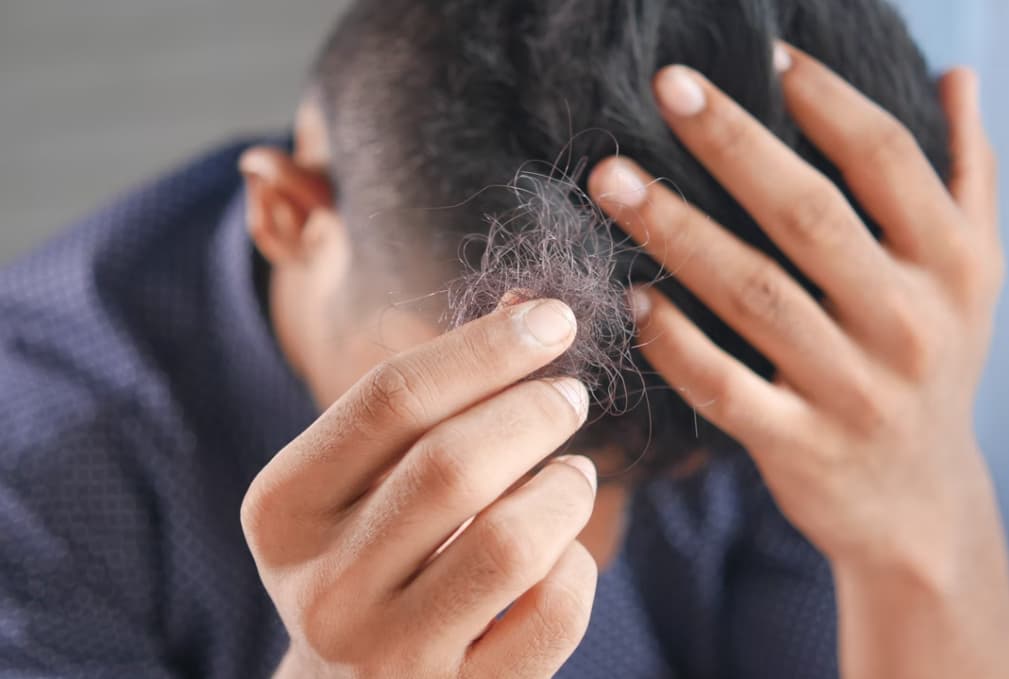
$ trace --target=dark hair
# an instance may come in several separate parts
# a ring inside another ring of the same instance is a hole
[[[808,160],[844,188],[840,175],[789,121],[772,65],[772,40],[782,38],[820,59],[908,125],[940,174],[947,173],[947,132],[935,89],[923,59],[895,10],[882,0],[381,0],[358,0],[343,17],[318,60],[314,78],[328,122],[332,147],[334,192],[350,225],[375,245],[359,255],[403,262],[410,258],[458,267],[461,238],[488,230],[487,215],[510,214],[516,207],[517,191],[485,189],[512,184],[518,170],[532,160],[552,164],[560,155],[566,176],[584,191],[588,167],[619,150],[658,177],[667,178],[692,202],[740,237],[775,256],[814,295],[819,292],[791,265],[748,216],[678,142],[661,119],[652,98],[651,79],[662,66],[681,62],[704,73]],[[731,440],[699,418],[670,389],[656,390],[657,378],[646,373],[647,404],[625,399],[627,414],[602,418],[584,432],[598,446],[617,446],[649,470],[675,462],[697,448],[726,449]],[[763,375],[770,376],[774,367],[671,278],[659,286],[718,344]],[[646,258],[619,257],[611,275],[617,284],[656,277],[655,264]]]

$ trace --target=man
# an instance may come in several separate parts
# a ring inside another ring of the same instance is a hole
[[[897,18],[879,3],[641,2],[399,2],[359,3],[339,24],[298,113],[293,150],[241,143],[144,189],[3,274],[3,511],[1,656],[14,676],[350,676],[487,677],[834,676],[839,658],[847,676],[997,676],[1006,666],[998,641],[1009,628],[1001,528],[965,415],[998,279],[983,140],[971,113],[968,77],[954,73],[942,90],[954,131],[947,141],[939,100]],[[592,336],[579,310],[519,288],[471,323],[444,335],[442,290],[458,275],[459,242],[515,207],[513,191],[493,192],[530,160],[554,159],[570,141],[571,170],[614,154],[614,137],[623,155],[573,179],[677,281],[659,285],[698,325],[656,292],[635,296],[643,355],[675,392],[585,428],[569,455],[542,465],[589,417],[590,393],[571,375],[525,379]],[[831,65],[910,128],[914,136],[802,52],[772,44],[780,36]],[[627,421],[640,434],[642,412],[657,426],[640,467],[641,445],[619,446]],[[784,140],[779,142],[714,86],[723,88]],[[747,447],[774,496],[743,452],[727,450],[733,438]],[[654,177],[666,176],[697,208],[685,204]],[[871,217],[884,246],[861,225]]]

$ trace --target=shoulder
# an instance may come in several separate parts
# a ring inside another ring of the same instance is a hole
[[[218,269],[230,258],[245,261],[249,251],[224,247],[223,233],[242,235],[240,223],[223,219],[238,206],[236,160],[246,144],[238,143],[213,152],[160,179],[136,189],[35,252],[0,270],[0,596],[0,655],[27,674],[70,675],[83,666],[108,669],[109,675],[156,676],[172,642],[166,616],[190,630],[212,613],[191,601],[220,586],[246,607],[258,584],[238,524],[238,504],[245,487],[244,444],[256,435],[210,438],[227,406],[216,370],[223,371],[220,328],[227,303]],[[198,572],[206,581],[172,589],[178,578]]]
[[[66,230],[62,235],[22,259],[0,269],[0,433],[0,461],[9,469],[31,460],[43,465],[97,464],[97,458],[86,450],[134,450],[140,442],[146,447],[157,445],[159,413],[170,410],[170,397],[158,391],[164,366],[150,359],[150,347],[162,329],[155,323],[172,305],[184,305],[198,294],[199,267],[193,266],[192,276],[182,269],[187,261],[200,260],[201,241],[209,238],[215,223],[239,184],[235,161],[247,143],[236,142],[215,150],[131,192]],[[77,461],[62,458],[77,454]],[[172,294],[156,294],[168,288]]]
[[[68,227],[59,235],[32,252],[0,269],[0,313],[5,320],[2,329],[45,330],[42,324],[48,319],[55,318],[72,327],[84,326],[102,312],[110,312],[118,299],[152,267],[168,260],[166,248],[183,247],[186,240],[205,235],[209,227],[217,220],[241,183],[236,165],[238,156],[249,143],[236,142],[211,151],[156,179],[128,191],[101,209]]]
[[[217,225],[240,185],[236,159],[251,142],[238,141],[214,150],[153,181],[135,188],[92,215],[75,224],[37,250],[0,269],[0,391],[4,392],[0,417],[23,417],[26,409],[42,407],[49,412],[73,414],[89,401],[110,408],[110,402],[131,403],[155,366],[145,365],[145,348],[156,335],[166,333],[157,320],[177,308],[199,300],[201,281],[206,278],[206,256]]]

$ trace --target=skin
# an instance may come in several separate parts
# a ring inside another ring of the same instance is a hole
[[[714,345],[667,300],[647,289],[634,297],[649,362],[703,414],[747,446],[785,514],[830,559],[838,591],[842,672],[846,678],[1009,677],[1009,570],[994,493],[973,433],[971,407],[991,336],[993,307],[1005,273],[997,231],[994,160],[977,111],[976,79],[968,71],[952,71],[942,84],[952,129],[954,172],[948,188],[934,174],[908,132],[826,69],[794,49],[777,54],[790,111],[805,133],[843,170],[846,181],[886,233],[881,244],[872,239],[837,189],[699,75],[678,66],[658,74],[655,95],[670,127],[828,296],[820,305],[765,256],[737,240],[626,159],[609,159],[596,168],[589,183],[594,197],[627,231],[779,367],[773,383],[761,379]],[[444,336],[430,320],[403,311],[361,310],[353,304],[352,243],[328,192],[325,132],[317,112],[308,104],[299,113],[297,151],[291,156],[255,148],[241,162],[249,184],[249,231],[273,267],[271,309],[281,347],[326,412],[276,456],[251,485],[242,507],[241,522],[261,575],[293,640],[278,677],[549,677],[562,665],[584,635],[604,548],[588,551],[580,538],[598,516],[610,515],[609,533],[617,533],[619,507],[598,513],[593,463],[585,456],[560,458],[528,474],[585,420],[585,388],[571,380],[516,382],[563,352],[574,337],[573,317],[559,301],[510,305]],[[507,616],[488,625],[512,601]]]

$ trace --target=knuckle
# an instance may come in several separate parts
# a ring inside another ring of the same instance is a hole
[[[658,255],[659,259],[667,263],[673,258],[691,250],[696,244],[697,236],[696,221],[698,216],[695,210],[686,199],[676,193],[671,193],[667,200],[647,201],[639,210],[642,217],[644,236],[644,245]]]
[[[400,638],[394,646],[387,643],[392,628],[399,638],[407,631],[380,601],[374,600],[363,606],[360,584],[335,578],[324,568],[314,570],[308,577],[297,578],[298,582],[291,592],[290,601],[286,601],[284,621],[294,625],[293,635],[301,639],[318,659],[327,664],[336,664],[359,669],[364,676],[387,676],[363,671],[368,668],[378,669],[378,665],[392,666],[409,646]]]
[[[929,342],[920,331],[908,328],[898,333],[903,339],[901,346],[905,376],[915,382],[921,382],[932,374],[935,362],[935,357]]]
[[[266,483],[262,481],[260,475],[250,486],[243,499],[240,508],[240,523],[247,542],[254,553],[258,553],[262,545],[262,537],[271,532],[275,521],[285,504],[277,491],[268,489]]]
[[[296,493],[290,485],[273,481],[264,481],[260,475],[250,487],[242,501],[239,514],[240,524],[247,544],[266,582],[267,577],[271,583],[282,576],[285,567],[309,558],[323,548],[323,540],[329,526],[321,524],[315,514],[297,507]]]
[[[746,154],[746,149],[752,146],[752,128],[744,116],[728,115],[720,111],[712,111],[705,123],[708,150],[724,161],[730,161]]]
[[[736,311],[742,318],[773,326],[780,324],[784,315],[784,272],[771,260],[764,258],[762,262],[753,267],[750,273],[744,277],[732,296],[732,300]]]
[[[508,516],[501,513],[492,513],[487,516],[482,526],[485,555],[495,576],[509,583],[520,577],[527,568],[536,561],[536,551],[531,538],[521,530],[519,522]]]
[[[565,576],[565,581],[581,595],[587,608],[591,608],[593,600],[596,583],[598,579],[598,563],[589,551],[580,541],[576,540],[572,544],[569,550],[570,564]]]
[[[880,390],[865,374],[852,370],[849,374],[846,392],[847,408],[861,432],[870,437],[882,430],[886,422],[886,411],[881,402]]]
[[[705,401],[694,404],[701,414],[714,423],[727,424],[735,421],[740,413],[738,399],[733,395],[738,392],[733,389],[733,381],[730,375],[726,373],[720,372],[709,378],[709,390],[701,396]]]
[[[917,153],[918,145],[916,139],[909,130],[896,119],[888,115],[885,123],[880,125],[879,129],[865,136],[865,154],[872,165],[891,166],[902,161],[912,154]]]
[[[371,411],[378,417],[391,415],[408,423],[417,423],[423,421],[426,411],[422,397],[422,386],[420,378],[416,376],[396,363],[391,361],[381,364],[373,370],[369,379],[368,397]]]
[[[249,541],[256,536],[261,529],[262,523],[266,515],[262,510],[258,495],[253,486],[249,488],[243,499],[240,508],[240,524],[247,541]]]
[[[964,228],[955,227],[947,230],[944,246],[946,267],[949,278],[949,282],[958,293],[965,296],[968,301],[980,294],[986,282],[983,278],[984,267],[979,259],[974,240],[971,234]]]
[[[787,232],[788,240],[803,246],[819,249],[827,249],[836,245],[839,239],[847,230],[843,227],[847,217],[838,207],[845,204],[844,198],[836,187],[818,182],[815,188],[799,196],[791,208],[786,210],[779,221]]]
[[[516,318],[509,312],[492,317],[491,322],[476,322],[461,328],[453,349],[452,361],[455,370],[467,376],[481,375],[495,375],[512,371],[515,365],[526,360],[522,353],[510,350],[521,335],[515,331]]]
[[[472,468],[467,462],[468,446],[465,435],[443,425],[439,430],[417,444],[418,448],[415,454],[417,462],[413,467],[416,478],[415,485],[424,492],[447,503],[464,501],[477,495],[476,479]]]
[[[333,663],[340,662],[352,665],[359,665],[367,661],[367,647],[365,630],[359,629],[349,635],[341,625],[341,616],[333,613],[345,609],[336,598],[328,593],[319,596],[314,596],[303,606],[298,617],[298,622],[300,635],[316,655],[325,662]]]
[[[482,366],[488,363],[497,364],[507,352],[502,352],[502,345],[500,337],[501,327],[490,324],[476,324],[466,328],[460,337],[463,348],[463,353],[470,357],[473,364]],[[505,323],[511,324],[513,322],[511,318],[505,318]]]
[[[933,358],[929,340],[922,328],[923,321],[904,297],[889,301],[888,314],[891,320],[890,328],[892,345],[899,356],[900,362],[908,378],[917,380],[924,378],[930,371]]]
[[[575,648],[581,640],[590,618],[592,602],[581,587],[570,585],[560,580],[548,580],[543,582],[533,604],[533,614],[538,631],[537,644],[544,650],[561,652]]]

